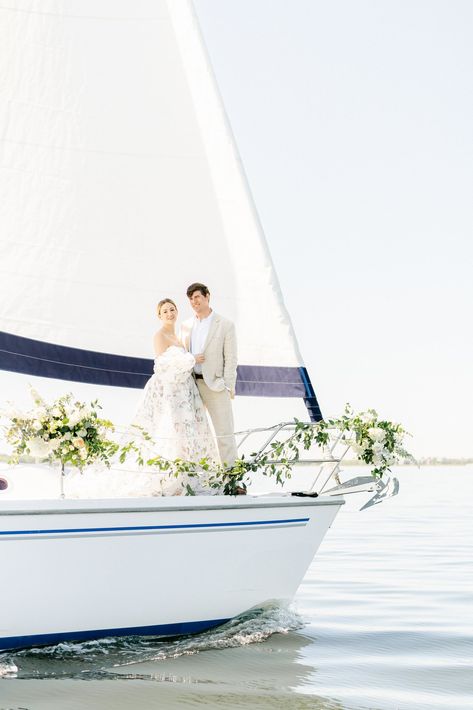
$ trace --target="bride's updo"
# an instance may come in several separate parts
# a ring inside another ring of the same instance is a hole
[[[172,299],[168,298],[163,298],[157,305],[157,314],[159,318],[160,316],[161,309],[167,302],[175,307],[176,311],[178,311],[178,309],[175,303]]]

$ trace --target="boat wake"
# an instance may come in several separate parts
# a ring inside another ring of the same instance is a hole
[[[3,661],[0,656],[0,678],[17,677],[18,670],[18,666],[14,663],[7,660]]]
[[[37,678],[123,678],[127,676],[122,669],[130,666],[130,676],[136,678],[142,675],[133,673],[133,665],[152,661],[157,662],[201,653],[205,651],[238,647],[263,642],[274,634],[285,633],[302,628],[305,623],[302,617],[291,608],[273,606],[248,612],[215,629],[195,635],[163,640],[156,637],[139,637],[111,638],[94,641],[61,643],[54,646],[28,649],[0,656],[0,677]]]

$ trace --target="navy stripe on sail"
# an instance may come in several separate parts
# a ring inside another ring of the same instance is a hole
[[[318,421],[322,419],[320,408],[307,371],[306,367],[288,367],[252,366],[240,365],[238,369],[238,373],[236,389],[236,394],[242,396],[289,397],[300,397],[304,399],[311,421]]]
[[[294,367],[260,366],[239,365],[238,368],[237,386],[236,391],[238,395],[257,396],[263,383],[265,390],[265,396],[305,397],[306,391],[305,386],[298,368]]]
[[[142,389],[153,372],[153,359],[131,357],[80,349],[36,340],[0,331],[0,369],[36,376],[93,384]],[[306,369],[302,367],[286,367],[239,365],[236,392],[240,396],[277,397],[300,397],[304,399],[312,421],[321,419],[320,409]]]
[[[319,421],[323,419],[321,411],[308,373],[306,367],[300,367],[299,369],[301,377],[304,383],[305,391],[304,401],[306,405],[311,421],[314,422]]]
[[[6,333],[0,331],[0,369],[42,377],[94,384],[133,388],[143,388],[153,372],[153,360],[142,358],[123,356],[80,349],[45,342]]]

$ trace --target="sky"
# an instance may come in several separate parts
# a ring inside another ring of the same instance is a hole
[[[302,352],[325,416],[340,414],[348,401],[357,409],[374,407],[381,415],[402,423],[412,433],[410,448],[416,456],[472,457],[473,449],[471,404],[473,396],[472,280],[473,250],[473,42],[473,3],[467,1],[345,0],[194,0],[198,18]]]

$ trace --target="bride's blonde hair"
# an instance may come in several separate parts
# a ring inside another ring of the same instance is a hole
[[[157,305],[157,313],[158,317],[160,316],[160,312],[162,307],[167,303],[168,303],[172,304],[175,308],[177,312],[179,310],[178,309],[175,303],[172,299],[168,298],[163,298]]]

